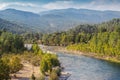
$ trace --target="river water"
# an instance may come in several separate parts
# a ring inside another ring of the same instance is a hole
[[[108,62],[108,61],[101,60],[85,56],[74,54],[70,54],[61,52],[57,52],[57,54],[62,66],[65,67],[65,72],[68,72],[72,75],[67,79],[70,80],[120,80],[120,64]],[[31,48],[31,44],[26,44],[26,46],[28,49]]]
[[[67,53],[58,52],[57,54],[59,58],[62,65],[63,66],[65,67],[65,71],[69,72],[70,74],[71,72],[71,76],[67,79],[70,80],[120,80],[120,65],[115,63],[113,63],[106,61],[93,58],[80,55],[66,54]]]

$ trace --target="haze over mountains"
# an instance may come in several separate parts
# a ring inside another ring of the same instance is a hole
[[[16,24],[19,26],[17,27],[22,26],[23,29],[27,29],[26,28],[33,30],[31,31],[46,32],[53,32],[58,31],[67,30],[80,24],[88,23],[89,24],[95,24],[110,20],[114,18],[120,18],[120,12],[118,11],[100,11],[84,9],[78,9],[68,8],[70,9],[66,9],[52,10],[43,12],[36,14],[38,13],[35,13],[23,11],[12,9],[8,9],[0,11],[0,18],[5,20],[10,21],[10,23]],[[9,27],[13,28],[10,26],[8,26],[5,28]]]
[[[6,20],[0,18],[0,30],[10,31],[8,32],[10,32],[19,34],[28,32],[32,32],[33,30],[23,26],[24,25],[19,25]]]

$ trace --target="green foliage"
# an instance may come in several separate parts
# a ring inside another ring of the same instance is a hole
[[[45,74],[45,72],[49,72],[50,71],[51,72],[53,67],[60,66],[60,63],[56,55],[52,54],[45,54],[42,59],[40,65],[40,69],[43,74]]]
[[[49,34],[44,35],[46,36],[45,38],[43,34],[44,40],[48,41],[47,42],[43,42],[44,44],[51,45],[60,45],[65,46],[69,45],[68,46],[67,48],[71,50],[76,50],[86,52],[90,52],[97,53],[95,54],[99,56],[114,57],[118,59],[120,58],[120,19],[113,19],[113,20],[99,24],[93,25],[87,25],[87,24],[76,26],[78,27],[69,30],[65,32],[62,32]]]
[[[3,53],[11,53],[9,52],[14,53],[18,53],[24,50],[24,44],[21,37],[17,35],[13,35],[12,33],[4,32],[3,31],[0,37],[0,48],[1,50],[0,51]]]
[[[85,24],[87,25],[80,25],[75,28],[76,29],[71,29],[65,32],[56,32],[51,34],[47,34],[43,35],[42,42],[43,40],[43,44],[48,45],[55,45],[59,46],[60,45],[65,46],[76,43],[82,42],[86,43],[87,42],[91,39],[92,33],[94,33],[98,30],[97,29],[95,25],[89,25]]]
[[[38,55],[43,55],[43,51],[41,50],[39,45],[37,44],[33,44],[31,50],[32,52]]]
[[[21,61],[18,55],[10,54],[4,54],[6,55],[2,55],[2,57],[0,59],[0,80],[6,80],[10,79],[10,75],[9,77],[10,74],[14,74],[20,70],[22,69],[23,65],[22,66]]]
[[[98,53],[95,55],[104,56],[115,57],[119,59],[120,55],[120,49],[119,51],[120,47],[120,37],[118,32],[106,32],[102,33],[98,33],[95,35],[93,37],[87,44],[83,43],[73,45],[66,47],[69,49],[75,50],[79,50],[85,52],[89,52]]]
[[[0,57],[0,80],[7,80],[11,77],[10,76],[9,77],[10,73],[15,73],[19,71],[22,67],[21,60],[16,56],[11,54],[14,53],[18,53],[23,51],[24,49],[24,44],[21,37],[17,35],[15,35],[11,33],[9,33],[5,31],[3,32],[2,30],[0,33],[0,54],[1,52]],[[7,54],[4,54],[5,53]]]
[[[40,49],[38,45],[37,44],[33,44],[31,49],[33,52],[33,53],[37,54]]]
[[[42,36],[42,33],[38,32],[40,33],[33,32],[35,33],[31,32],[28,32],[30,33],[25,33],[20,35],[23,37],[23,41],[28,44],[29,43],[36,43],[34,42],[39,43],[40,43],[42,42],[38,40],[41,40]]]
[[[43,35],[42,40],[43,44],[48,45],[55,45],[60,46],[58,45],[65,46],[78,43],[85,43],[85,44],[89,42],[92,38],[94,36],[98,34],[98,33],[102,33],[109,32],[109,33],[116,32],[120,35],[120,19],[114,19],[108,22],[100,23],[102,24],[90,25],[86,24],[77,26],[76,28],[71,29],[67,31],[61,32],[57,32],[49,34],[47,34]]]
[[[119,32],[120,20],[116,20],[115,18],[115,20],[105,23],[102,24],[98,26],[98,31],[99,32],[95,33],[94,34],[90,40],[86,43],[81,42],[83,43],[81,43],[68,46],[67,48],[71,50],[76,50],[86,52],[90,52],[97,53],[94,55],[107,57],[114,58],[115,58],[119,60],[120,56],[120,36]]]
[[[57,56],[55,54],[45,53],[41,50],[37,44],[33,44],[32,48],[32,52],[25,52],[23,56],[21,57],[25,60],[23,61],[27,61],[31,63],[31,64],[35,66],[39,66],[40,64],[40,70],[43,75],[47,74],[45,73],[49,73],[53,70],[51,69],[57,66],[60,66],[60,63]],[[58,71],[56,70],[57,74],[60,75],[59,71],[60,73],[59,69]]]
[[[0,80],[7,80],[11,77],[9,75],[10,73],[9,66],[5,63],[4,62],[4,61],[0,59]]]

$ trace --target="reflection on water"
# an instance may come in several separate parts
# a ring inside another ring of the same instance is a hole
[[[69,54],[58,53],[59,58],[62,64],[65,68],[65,71],[70,72],[72,74],[68,80],[120,80],[120,65],[116,65],[112,63],[105,61],[92,58],[84,56],[79,55],[75,55]]]

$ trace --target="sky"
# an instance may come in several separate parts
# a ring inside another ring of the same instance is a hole
[[[99,10],[103,11],[105,10],[120,11],[120,0],[0,0],[0,10],[5,10],[3,9],[11,8],[20,10],[33,12],[38,13],[44,11],[46,11],[56,9],[65,9],[69,8],[82,9],[86,9]]]

